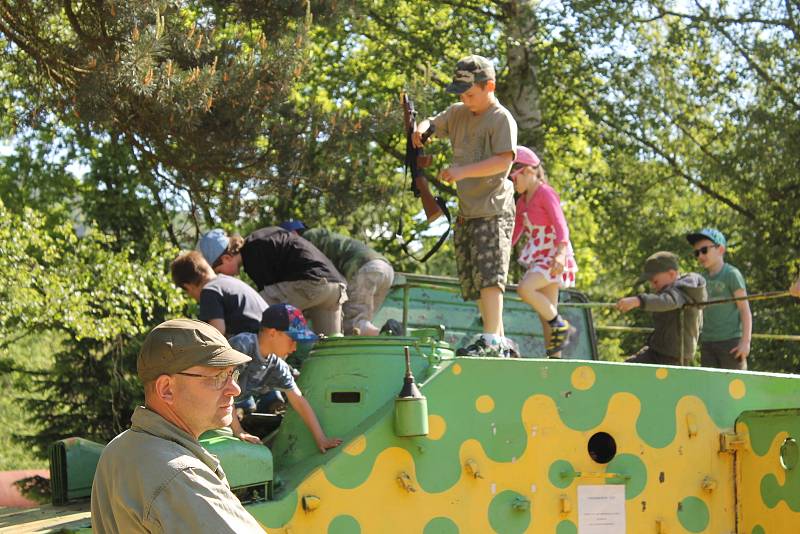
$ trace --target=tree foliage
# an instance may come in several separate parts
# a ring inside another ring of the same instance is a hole
[[[291,217],[349,233],[387,254],[398,270],[450,274],[455,271],[450,243],[425,266],[406,258],[393,234],[400,219],[406,223],[406,238],[426,248],[441,228],[431,229],[417,216],[420,209],[403,179],[400,89],[411,93],[423,118],[454,102],[443,90],[459,57],[475,52],[494,59],[498,73],[498,96],[519,120],[521,142],[537,150],[563,200],[580,268],[579,288],[604,302],[628,293],[644,258],[658,249],[680,252],[684,270],[698,269],[683,235],[701,226],[717,226],[730,238],[728,259],[744,272],[751,292],[785,288],[797,269],[800,250],[800,131],[800,100],[793,89],[800,67],[797,2],[705,3],[697,2],[578,0],[550,3],[515,0],[328,2],[173,0],[50,3],[6,1],[0,15],[3,60],[1,130],[13,150],[1,160],[0,179],[4,232],[14,237],[11,260],[0,263],[0,275],[9,275],[8,297],[0,306],[2,339],[55,328],[70,340],[58,357],[58,371],[41,398],[87,394],[75,375],[111,384],[119,397],[109,406],[87,396],[85,416],[102,421],[91,432],[110,438],[135,394],[131,367],[140,334],[159,320],[183,309],[166,282],[165,263],[179,246],[193,246],[199,232],[217,225],[244,232]],[[754,304],[756,332],[795,332],[800,312],[788,300]],[[755,342],[752,369],[794,371],[800,368],[800,350],[785,342]],[[433,189],[455,203],[454,189],[434,177],[451,158],[448,144],[437,140],[428,147],[435,159],[430,174]],[[617,356],[639,347],[640,335],[603,338],[604,351]],[[602,310],[600,322],[648,324],[644,314],[623,318]],[[58,296],[64,311],[46,314],[47,293]],[[58,425],[67,427],[76,405],[65,405]]]

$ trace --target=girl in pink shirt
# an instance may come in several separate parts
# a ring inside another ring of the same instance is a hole
[[[561,350],[568,343],[569,333],[575,329],[559,315],[557,307],[559,288],[569,288],[575,286],[575,274],[578,270],[569,238],[569,232],[558,195],[549,184],[538,156],[527,147],[518,146],[514,166],[510,175],[520,196],[516,206],[516,218],[511,242],[515,245],[523,234],[527,234],[527,241],[518,259],[519,263],[527,270],[518,287],[519,296],[536,311],[542,322],[545,338],[545,348],[549,357],[558,357]]]

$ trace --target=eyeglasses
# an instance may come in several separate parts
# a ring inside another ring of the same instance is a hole
[[[240,374],[240,370],[238,368],[230,371],[223,371],[215,375],[205,375],[182,372],[174,373],[176,374],[186,376],[202,378],[212,380],[212,384],[216,390],[220,390],[224,388],[230,379],[236,382]]]
[[[708,252],[710,248],[716,248],[720,245],[714,245],[708,246],[704,246],[697,249],[694,249],[694,253],[695,257],[699,257],[702,253],[702,255],[706,255]]]

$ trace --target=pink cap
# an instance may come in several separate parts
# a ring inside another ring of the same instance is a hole
[[[538,156],[530,149],[524,146],[518,145],[514,162],[515,163],[536,167],[540,165],[540,160]]]

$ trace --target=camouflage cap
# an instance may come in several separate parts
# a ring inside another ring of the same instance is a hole
[[[489,59],[476,55],[470,55],[460,60],[457,64],[453,82],[446,87],[447,92],[456,94],[460,94],[471,88],[474,83],[491,80],[495,80],[496,75],[494,67]]]
[[[645,262],[644,269],[638,279],[639,283],[646,281],[655,275],[672,270],[679,271],[679,259],[677,255],[667,251],[660,251],[651,255]]]
[[[195,365],[201,365],[213,367],[226,367],[249,362],[252,358],[230,347],[226,338],[214,327],[204,322],[181,318],[164,322],[154,328],[145,339],[137,360],[137,372],[143,384],[163,374],[171,374],[183,371]]]

